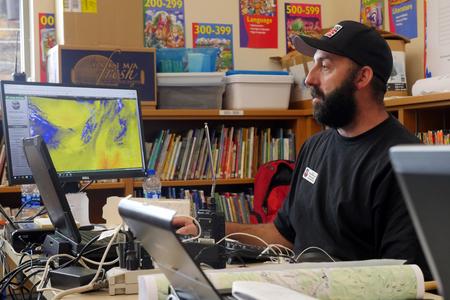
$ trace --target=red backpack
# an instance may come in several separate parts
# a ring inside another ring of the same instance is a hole
[[[285,160],[276,160],[264,164],[260,166],[256,174],[254,184],[254,193],[253,210],[250,217],[251,223],[255,224],[260,223],[269,223],[274,221],[278,210],[282,205],[289,191],[290,186],[290,182],[295,164],[291,161]]]

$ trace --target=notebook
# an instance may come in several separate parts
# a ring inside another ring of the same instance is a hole
[[[450,299],[450,174],[450,146],[410,145],[406,146],[395,146],[390,149],[390,158],[414,225],[433,276],[437,280],[440,294],[446,299]]]
[[[69,205],[60,183],[54,166],[45,143],[41,136],[36,136],[23,139],[23,144],[25,155],[37,186],[41,195],[43,203],[47,209],[48,215],[55,229],[55,234],[57,238],[70,242],[73,254],[78,254],[85,244],[101,233],[97,231],[79,231],[77,227]],[[104,240],[92,244],[90,248],[102,246],[106,243]]]

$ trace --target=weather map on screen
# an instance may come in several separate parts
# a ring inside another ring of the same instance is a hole
[[[14,83],[2,83],[2,100],[5,113],[4,123],[6,142],[11,163],[11,180],[16,183],[26,182],[32,178],[28,165],[24,157],[22,146],[22,138],[31,136],[41,135],[46,144],[53,162],[60,178],[68,180],[72,178],[105,178],[139,176],[143,174],[145,166],[144,161],[140,114],[136,91],[126,89],[75,87],[39,84],[22,85]]]

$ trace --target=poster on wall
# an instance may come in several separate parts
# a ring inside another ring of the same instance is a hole
[[[232,24],[199,23],[192,23],[193,48],[210,48],[214,47],[219,49],[217,67],[217,71],[222,72],[233,70],[233,49]]]
[[[185,47],[185,25],[184,4],[184,0],[144,0],[143,4],[144,8],[144,47],[165,48],[181,48]]]
[[[245,48],[278,48],[278,32],[277,9],[277,0],[240,0],[240,9],[239,13],[240,19],[240,47]]]
[[[416,0],[389,0],[389,6],[390,31],[397,33],[410,39],[416,38],[418,36],[417,25],[417,9]]]
[[[448,34],[450,31],[450,1],[446,0],[435,0],[433,1],[426,1],[426,26],[425,55],[426,77],[433,77],[445,75],[450,75],[450,35]]]
[[[63,0],[63,5],[65,13],[66,12],[70,12],[89,13],[97,13],[97,0]]]
[[[285,4],[285,11],[286,33],[286,44],[287,54],[295,49],[291,42],[291,40],[294,36],[303,35],[320,36],[322,28],[321,17],[321,6],[318,4],[287,3],[286,3]]]
[[[39,16],[39,50],[40,72],[40,82],[47,82],[47,53],[52,47],[56,45],[55,15],[48,13],[39,13],[38,18]]]
[[[369,26],[379,29],[383,29],[384,19],[384,0],[361,0],[360,11],[360,22]]]

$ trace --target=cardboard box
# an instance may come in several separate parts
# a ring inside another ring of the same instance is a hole
[[[88,84],[107,86],[132,87],[138,89],[138,94],[143,104],[156,106],[156,77],[155,48],[129,48],[95,47],[57,45],[50,50],[48,55],[47,72],[48,82],[82,85]]]
[[[87,46],[91,47],[95,45],[104,46],[127,47],[135,47],[139,48],[144,46],[143,25],[143,4],[142,0],[98,0],[89,2],[78,0],[55,0],[57,44]]]
[[[293,108],[310,108],[311,104],[308,102],[300,102],[300,100],[311,100],[311,95],[309,89],[304,85],[304,81],[312,65],[312,58],[303,55],[295,50],[282,57],[271,57],[271,59],[279,63],[283,70],[289,71],[294,77],[294,84],[291,95],[291,101],[290,106]],[[395,33],[379,30],[380,34],[385,38],[392,52],[394,64],[391,76],[388,82],[386,97],[393,96],[407,96],[406,64],[405,45],[410,42],[409,39]],[[323,29],[323,33],[329,30]]]

